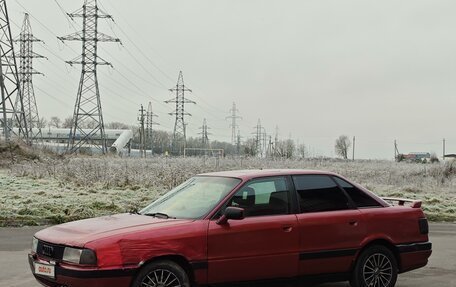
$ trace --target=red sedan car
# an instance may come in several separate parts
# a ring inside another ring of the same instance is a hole
[[[349,280],[352,287],[391,287],[395,285],[398,274],[425,266],[431,254],[431,244],[428,240],[428,223],[421,208],[421,202],[397,199],[395,206],[378,197],[362,187],[336,174],[326,172],[298,170],[263,170],[222,172],[200,175],[192,178],[161,197],[138,213],[122,214],[72,222],[44,229],[35,235],[29,260],[31,269],[37,280],[45,286],[85,287],[89,286],[130,287],[182,287],[285,278],[298,278],[318,275],[329,280]]]

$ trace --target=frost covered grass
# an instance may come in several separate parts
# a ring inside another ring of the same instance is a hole
[[[159,195],[196,174],[218,170],[285,168],[314,169],[332,171],[340,174],[364,186],[382,196],[390,196],[422,199],[424,208],[429,218],[435,221],[456,221],[456,163],[436,164],[428,165],[420,164],[398,163],[386,161],[357,161],[353,162],[325,159],[293,160],[273,160],[229,158],[219,160],[212,158],[173,158],[125,159],[111,157],[95,158],[72,157],[64,159],[49,159],[38,161],[17,163],[0,172],[0,225],[57,223],[84,218],[121,212],[143,207]]]

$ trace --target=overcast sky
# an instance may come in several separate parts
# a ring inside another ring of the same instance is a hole
[[[231,141],[229,121],[225,120],[232,103],[236,102],[243,120],[239,122],[243,139],[251,137],[259,118],[269,134],[273,135],[278,125],[281,138],[292,138],[306,144],[313,155],[334,156],[334,141],[340,135],[357,136],[357,158],[394,158],[393,141],[397,139],[401,153],[421,151],[442,153],[442,139],[447,138],[447,152],[456,153],[455,121],[456,117],[456,0],[388,0],[376,1],[358,0],[295,0],[203,0],[182,1],[166,0],[99,0],[99,6],[114,16],[116,24],[109,24],[103,19],[100,30],[106,34],[117,35],[123,42],[123,47],[116,44],[100,44],[99,55],[114,64],[114,68],[99,67],[99,78],[105,122],[116,121],[135,124],[139,107],[151,101],[163,130],[173,130],[174,118],[166,114],[174,109],[163,101],[174,97],[166,90],[176,84],[179,71],[183,71],[186,85],[195,92],[187,97],[199,104],[187,108],[193,117],[188,119],[188,136],[195,136],[205,117],[208,122],[212,139]],[[81,19],[71,23],[62,11],[73,12],[82,6],[83,0],[7,0],[14,36],[19,34],[25,8],[30,13],[34,35],[46,43],[36,44],[35,51],[48,57],[48,61],[36,61],[35,67],[46,75],[34,78],[39,111],[45,117],[57,116],[64,118],[72,115],[80,74],[80,66],[69,67],[62,61],[74,59],[81,51],[81,43],[75,42],[64,45],[55,37],[70,34],[81,27]]]

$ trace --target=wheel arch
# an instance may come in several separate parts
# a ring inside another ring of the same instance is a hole
[[[398,269],[401,270],[401,263],[400,254],[396,246],[389,240],[385,238],[377,238],[371,240],[363,245],[361,249],[358,251],[352,263],[351,269],[352,271],[358,259],[363,252],[368,248],[372,246],[377,245],[383,246],[389,249],[393,254],[396,260]]]

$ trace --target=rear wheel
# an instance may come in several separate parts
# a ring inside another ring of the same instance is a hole
[[[397,260],[391,250],[386,247],[379,245],[375,245],[369,247],[361,253],[355,265],[350,283],[352,287],[394,287],[396,283],[398,272]]]
[[[138,274],[133,282],[132,287],[190,287],[189,277],[183,268],[174,262],[172,261],[165,260],[163,261],[159,261],[153,262],[145,266]]]

